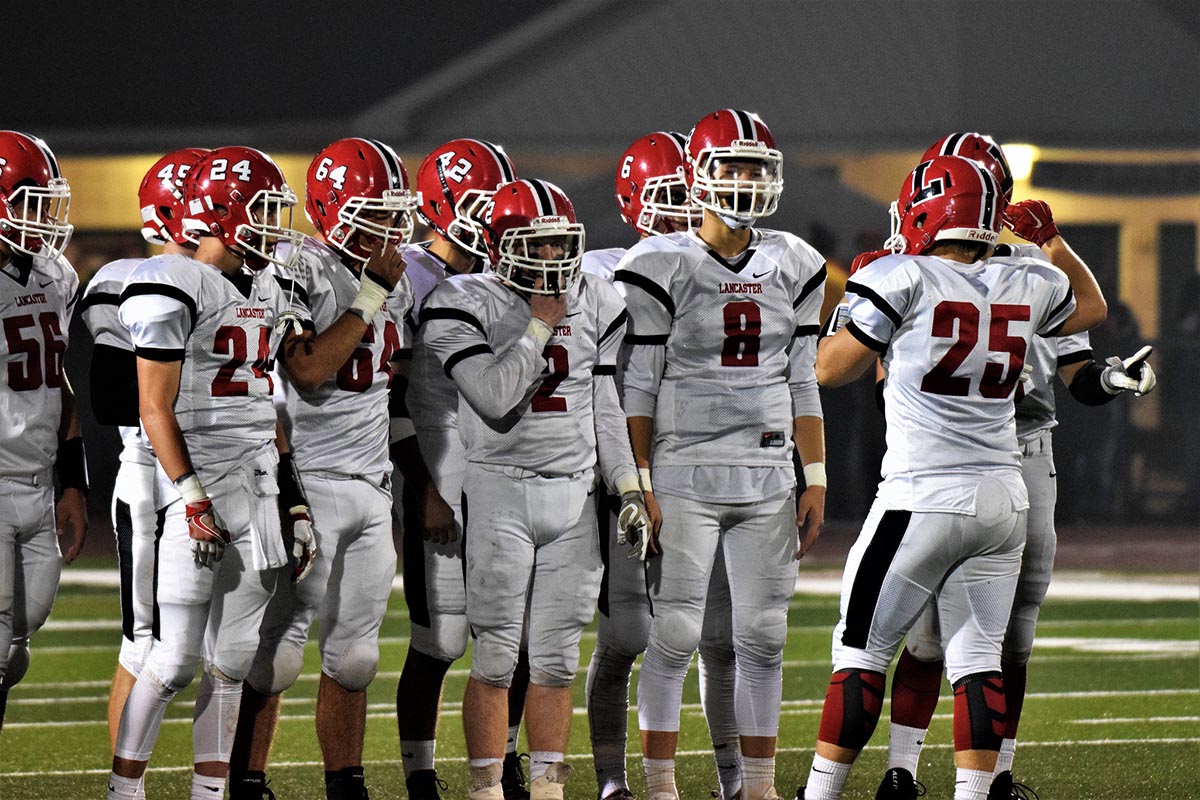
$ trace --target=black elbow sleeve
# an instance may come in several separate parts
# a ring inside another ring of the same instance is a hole
[[[92,410],[97,421],[106,425],[135,426],[139,425],[139,404],[136,357],[133,352],[107,345],[98,344],[94,346],[89,375]]]

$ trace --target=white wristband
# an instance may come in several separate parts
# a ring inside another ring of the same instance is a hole
[[[545,321],[539,318],[533,317],[527,327],[525,334],[534,340],[538,348],[543,348],[552,336],[554,330]]]
[[[827,486],[827,479],[825,466],[824,462],[814,462],[803,466],[803,471],[806,487],[811,487],[818,486],[823,487]]]
[[[175,483],[183,500],[188,504],[193,504],[201,501],[207,499],[207,494],[198,477],[193,471],[180,477]]]
[[[631,492],[639,491],[638,478],[633,475],[626,474],[622,476],[616,482],[615,488],[619,496]]]
[[[364,271],[360,284],[360,289],[347,311],[353,310],[369,325],[386,300],[390,292],[387,288],[373,279]]]
[[[648,468],[639,468],[638,472],[642,490],[645,492],[653,492],[651,477],[651,470]]]

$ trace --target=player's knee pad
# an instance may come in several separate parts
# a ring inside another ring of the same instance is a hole
[[[529,682],[536,685],[553,688],[571,687],[577,671],[578,657],[578,650],[574,649],[560,657],[556,654],[531,658],[529,668]],[[569,659],[570,653],[574,653],[575,659]]]
[[[787,626],[786,609],[762,609],[751,615],[748,623],[734,630],[734,646],[740,660],[751,660],[765,667],[781,661],[783,649],[786,641]]]
[[[939,661],[943,660],[943,650],[936,606],[930,605],[920,615],[906,634],[905,641],[905,648],[918,660],[928,662]]]
[[[518,653],[504,643],[492,640],[489,636],[480,636],[474,644],[470,676],[480,682],[490,686],[508,689],[512,684]]]
[[[836,671],[832,676],[827,692],[821,718],[818,738],[822,741],[856,751],[863,749],[873,733],[880,715],[884,697],[885,677],[884,673],[853,669]]]
[[[430,627],[412,624],[410,634],[410,647],[423,654],[441,661],[454,662],[465,654],[470,634],[470,630],[465,613],[455,614],[431,613]]]
[[[162,688],[164,695],[173,696],[188,686],[194,678],[199,659],[180,659],[152,658],[144,666],[139,678],[146,677]]]
[[[672,662],[690,662],[692,656],[697,650],[701,639],[702,627],[702,615],[684,613],[676,609],[657,614],[651,629],[651,640],[647,646],[647,650],[653,648],[659,651],[660,656]]]
[[[353,642],[336,657],[328,656],[323,658],[323,671],[332,678],[343,688],[351,692],[364,690],[374,680],[379,660],[378,643],[373,642]]]
[[[303,647],[283,639],[273,646],[261,646],[257,652],[246,676],[246,680],[255,691],[263,695],[274,695],[279,694],[291,687],[299,677],[303,666]]]
[[[1005,731],[1006,713],[1006,700],[1002,675],[997,671],[968,675],[954,683],[954,738],[956,751],[973,750],[985,750],[998,751]]]
[[[0,682],[6,689],[15,685],[23,679],[28,669],[30,658],[28,640],[20,639],[12,642],[9,648],[7,663],[3,674],[3,678]]]

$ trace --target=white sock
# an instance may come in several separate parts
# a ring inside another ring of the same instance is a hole
[[[517,752],[520,727],[519,722],[516,726],[509,726],[505,753],[507,754]]]
[[[675,790],[675,759],[657,759],[643,758],[643,767],[645,779],[646,796],[650,796],[657,791],[667,792]]]
[[[127,778],[110,772],[107,800],[137,800],[139,789],[142,785],[142,778]]]
[[[550,765],[564,760],[564,754],[561,752],[545,751],[532,751],[530,754],[530,772],[529,779],[530,783],[545,774]]]
[[[742,800],[759,800],[764,797],[774,784],[775,762],[775,757],[761,758],[754,758],[742,755]]]
[[[469,759],[469,774],[471,782],[471,791],[476,791],[497,785],[501,782],[502,768],[502,759],[496,758]]]
[[[405,776],[407,779],[414,771],[434,769],[436,740],[401,740],[401,747],[402,763]]]
[[[986,800],[992,781],[992,772],[957,768],[955,785],[954,800]]]
[[[191,789],[190,800],[211,800],[223,798],[226,780],[224,777],[216,777],[204,776],[193,772]]]
[[[1015,755],[1016,739],[1003,738],[1002,741],[994,774],[998,774],[1004,771],[1011,771]]]
[[[805,792],[805,800],[840,800],[843,790],[851,769],[852,765],[840,763],[815,755],[810,771]]]
[[[889,727],[888,768],[899,768],[907,770],[915,777],[918,769],[919,759],[927,732],[926,730],[893,723]]]
[[[146,800],[145,789],[145,780],[144,775],[139,779],[135,796],[136,800]]]
[[[237,725],[243,681],[230,681],[215,676],[206,668],[201,675],[195,703],[193,729],[193,760],[197,763],[210,761],[229,762]]]

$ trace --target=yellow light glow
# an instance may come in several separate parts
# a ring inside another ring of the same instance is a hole
[[[1013,175],[1014,180],[1019,181],[1028,180],[1032,172],[1033,165],[1040,155],[1038,148],[1032,145],[1022,144],[1003,144],[1003,150]]]

